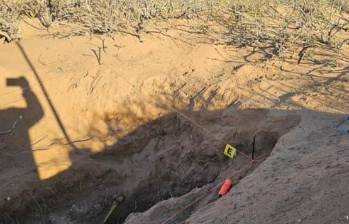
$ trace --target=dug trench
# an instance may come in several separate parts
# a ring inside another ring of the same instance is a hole
[[[182,196],[195,189],[202,188],[208,185],[218,186],[226,177],[231,176],[235,185],[239,180],[251,172],[270,155],[279,138],[288,132],[300,122],[299,116],[291,112],[261,109],[235,110],[230,107],[220,111],[190,112],[171,113],[141,126],[121,139],[114,145],[105,149],[102,153],[90,154],[72,151],[71,156],[75,162],[73,167],[51,179],[24,191],[20,194],[1,202],[0,212],[0,223],[50,223],[54,224],[65,223],[102,223],[112,206],[115,199],[122,195],[126,198],[110,215],[106,223],[123,223],[129,214],[147,210],[159,202],[170,198]],[[232,160],[224,155],[223,151],[226,144],[230,144],[236,147],[238,151],[236,158]],[[192,211],[196,209],[194,205],[172,219],[170,223],[179,223]],[[217,196],[217,190],[216,186],[203,195],[210,198],[206,203],[210,203],[215,200],[220,200]],[[255,137],[255,153],[256,161],[251,164],[251,154]],[[187,205],[192,202],[188,198]]]

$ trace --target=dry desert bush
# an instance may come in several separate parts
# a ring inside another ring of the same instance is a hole
[[[37,17],[45,27],[49,27],[53,23],[67,23],[76,25],[74,29],[74,35],[80,35],[88,33],[112,33],[127,29],[133,29],[136,33],[140,30],[144,21],[157,19],[162,20],[177,18],[192,19],[199,17],[205,17],[205,21],[212,20],[226,27],[227,31],[224,35],[227,42],[238,46],[249,46],[265,50],[266,56],[282,56],[292,46],[301,46],[300,60],[309,48],[327,48],[333,50],[339,49],[348,42],[347,34],[349,30],[349,1],[345,0],[9,0],[0,0],[0,35],[8,41],[20,38],[20,32],[18,28],[19,21],[25,17]]]

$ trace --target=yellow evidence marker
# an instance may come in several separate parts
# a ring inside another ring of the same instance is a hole
[[[228,156],[229,158],[234,159],[234,158],[236,155],[237,149],[232,146],[228,144],[227,144],[224,151],[224,155]]]

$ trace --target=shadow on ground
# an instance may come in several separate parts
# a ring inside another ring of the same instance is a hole
[[[1,203],[2,223],[102,223],[115,198],[122,194],[127,200],[110,216],[111,223],[121,223],[129,213],[144,211],[156,203],[168,198],[182,195],[197,187],[216,182],[221,180],[222,174],[232,175],[235,180],[241,179],[258,166],[258,164],[268,157],[279,138],[298,124],[300,119],[296,112],[258,109],[254,110],[237,110],[233,106],[223,110],[211,112],[207,111],[195,112],[183,111],[179,113],[171,113],[143,125],[122,138],[113,146],[106,148],[104,152],[95,154],[88,154],[88,149],[84,150],[72,151],[71,158],[73,165],[70,169],[25,191],[20,195],[8,201]],[[226,142],[235,146],[240,151],[233,162],[223,155],[223,150]],[[250,161],[253,139],[256,135],[256,156],[260,160],[252,167],[246,168]]]

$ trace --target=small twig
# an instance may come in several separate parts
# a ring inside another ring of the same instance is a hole
[[[252,151],[252,161],[254,161],[255,155],[255,147],[256,135],[254,135],[253,139],[252,148],[253,146]]]
[[[11,42],[12,40],[12,38],[5,32],[0,30],[0,37],[4,37],[5,38],[7,42]]]
[[[105,54],[107,52],[105,51],[107,48],[105,45],[105,41],[106,40],[102,39],[102,49]]]
[[[23,117],[21,114],[17,119],[12,125],[10,129],[4,131],[0,131],[0,135],[7,135],[12,133],[15,129],[18,123],[18,121],[22,119]]]
[[[95,49],[91,49],[91,50],[94,54],[95,55],[99,65],[102,65],[101,58],[101,52],[102,48],[100,47],[98,47],[98,54],[97,51]]]
[[[103,221],[103,224],[107,223],[111,216],[114,212],[119,207],[121,203],[125,201],[125,196],[123,195],[121,195],[119,196],[113,200],[111,209],[109,211],[105,217]]]
[[[298,55],[299,57],[297,63],[297,64],[301,64],[300,63],[303,59],[307,50],[312,46],[304,46],[301,50]]]
[[[341,44],[339,46],[341,49],[345,44],[349,43],[349,38],[344,40],[343,40]]]

